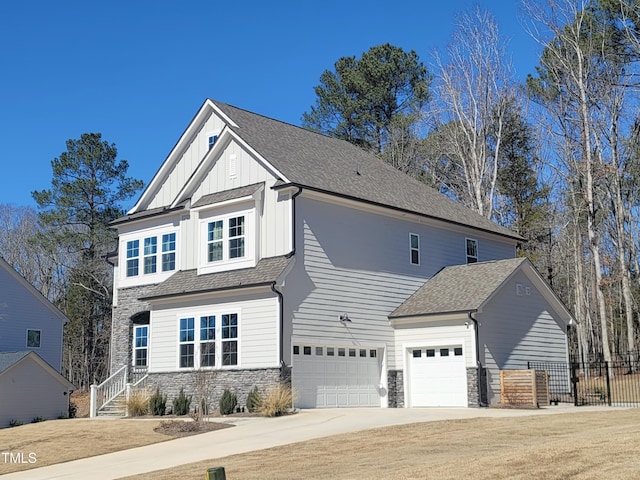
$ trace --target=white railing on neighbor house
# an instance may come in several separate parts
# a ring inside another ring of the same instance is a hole
[[[133,388],[145,388],[148,379],[146,367],[131,367],[131,370],[125,365],[118,370],[100,385],[91,385],[90,390],[90,418],[95,418],[102,407],[123,393],[125,393],[125,398],[127,401]]]

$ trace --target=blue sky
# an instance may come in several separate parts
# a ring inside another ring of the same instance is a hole
[[[35,206],[30,192],[50,187],[51,161],[66,149],[65,142],[86,132],[99,132],[118,147],[119,157],[130,161],[129,174],[148,183],[207,96],[296,125],[315,100],[314,87],[324,69],[330,69],[341,56],[358,56],[373,46],[388,42],[407,50],[415,50],[426,65],[431,65],[433,49],[443,50],[450,39],[455,14],[477,4],[493,13],[510,45],[517,76],[523,80],[537,64],[538,49],[519,23],[519,9],[517,0],[497,0],[429,2],[423,0],[295,2],[291,1],[269,2],[247,0],[243,2],[118,0],[106,2],[25,0],[1,2],[0,11],[0,203]]]

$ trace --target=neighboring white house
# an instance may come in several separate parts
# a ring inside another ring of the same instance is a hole
[[[69,320],[4,260],[0,257],[0,428],[7,426],[11,420],[29,422],[36,417],[53,418],[68,413],[69,396],[75,387],[60,374],[62,358],[62,344],[63,326]]]
[[[566,328],[572,317],[528,262],[513,258],[520,237],[384,163],[354,145],[215,101],[206,100],[129,214],[113,223],[119,234],[118,251],[114,253],[114,300],[110,372],[147,371],[148,381],[173,397],[181,387],[192,391],[197,378],[209,374],[209,394],[213,406],[224,388],[235,390],[242,405],[253,386],[263,389],[281,380],[292,381],[299,407],[364,406],[475,406],[495,401],[497,371],[506,368],[526,368],[527,359],[567,360]],[[430,284],[446,277],[447,290],[474,301],[431,307]],[[492,282],[479,282],[488,292],[477,294],[477,281],[500,264]],[[552,342],[528,341],[541,335]]]

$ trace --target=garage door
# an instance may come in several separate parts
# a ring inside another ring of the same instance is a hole
[[[411,407],[467,407],[467,384],[465,359],[462,345],[450,345],[437,347],[413,348],[408,351],[410,366],[410,393]]]
[[[379,386],[381,375],[381,356],[376,348],[324,346],[306,345],[293,345],[293,361],[292,382],[297,397],[296,406],[300,408],[351,407],[380,406]]]

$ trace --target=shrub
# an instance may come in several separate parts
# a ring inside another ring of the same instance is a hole
[[[71,401],[69,402],[68,417],[69,418],[76,418],[78,408],[75,402]]]
[[[132,389],[128,399],[127,398],[126,404],[128,415],[133,417],[147,415],[149,412],[149,405],[150,395],[148,389]]]
[[[236,395],[227,389],[225,389],[220,399],[219,406],[220,414],[225,415],[233,413],[235,408],[237,404],[237,400]]]
[[[167,396],[161,394],[159,390],[159,386],[157,386],[156,390],[149,400],[149,409],[151,414],[154,415],[161,416],[165,415],[166,409]]]
[[[246,406],[248,411],[252,413],[258,411],[262,402],[262,398],[257,387],[254,387],[249,394],[246,401]]]
[[[191,396],[186,396],[182,387],[178,396],[174,398],[173,403],[173,413],[176,415],[185,415],[189,413],[191,401]]]
[[[31,423],[36,423],[43,422],[47,420],[46,418],[39,416],[37,416],[32,419]]]
[[[19,426],[23,425],[23,422],[19,420],[13,419],[11,421],[10,419],[9,426],[10,428]]]
[[[291,410],[293,401],[293,392],[290,385],[281,383],[274,388],[268,391],[261,403],[259,412],[268,417],[273,417],[283,415],[287,413]]]

